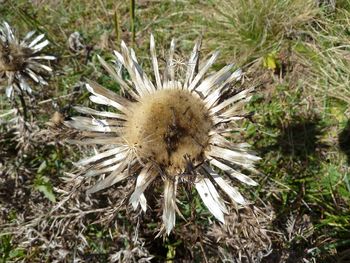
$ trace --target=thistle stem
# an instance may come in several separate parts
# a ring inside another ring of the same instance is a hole
[[[118,45],[120,41],[120,34],[121,30],[120,28],[119,17],[118,10],[116,10],[114,14],[114,25],[115,27],[116,41]]]
[[[131,19],[130,24],[130,28],[132,35],[132,43],[135,44],[136,33],[135,32],[135,10],[136,6],[135,4],[135,0],[130,0],[130,17]]]
[[[19,89],[21,90],[21,93],[19,97],[21,102],[23,116],[25,123],[28,119],[27,110],[27,108],[24,97],[23,90]]]

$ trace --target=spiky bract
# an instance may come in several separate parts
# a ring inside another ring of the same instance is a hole
[[[0,26],[0,79],[4,79],[7,80],[6,89],[6,93],[8,97],[12,97],[15,90],[16,91],[23,91],[31,94],[32,90],[28,82],[28,78],[39,84],[47,85],[47,83],[42,75],[52,72],[52,69],[48,66],[40,63],[44,61],[55,60],[54,56],[45,55],[41,54],[42,49],[48,45],[49,41],[44,38],[44,34],[41,34],[35,37],[35,31],[30,31],[21,41],[16,37],[14,32],[7,22],[3,22]]]
[[[124,80],[118,68],[114,68],[99,57],[100,62],[112,77],[117,81],[128,96],[122,97],[92,81],[88,82],[87,89],[93,94],[90,98],[94,103],[112,106],[117,112],[98,111],[83,107],[76,107],[77,111],[88,115],[103,117],[99,119],[92,117],[74,117],[66,123],[70,127],[83,131],[84,139],[74,141],[81,144],[98,144],[105,145],[102,152],[78,162],[78,166],[87,167],[85,172],[86,176],[108,175],[88,191],[92,193],[102,190],[133,175],[137,175],[135,190],[129,200],[135,209],[140,205],[145,212],[148,206],[143,192],[156,179],[161,177],[164,181],[163,229],[168,235],[175,225],[176,193],[178,183],[188,182],[187,178],[192,176],[196,188],[204,203],[212,214],[220,221],[224,223],[224,215],[228,211],[224,202],[216,189],[217,186],[223,190],[234,203],[245,204],[245,200],[235,187],[228,183],[229,177],[250,185],[258,184],[238,169],[254,170],[254,162],[260,159],[248,151],[247,144],[235,144],[224,138],[235,129],[232,125],[242,117],[241,108],[251,97],[252,88],[238,92],[230,85],[241,77],[241,70],[232,71],[234,64],[227,66],[207,77],[205,75],[218,56],[216,51],[209,60],[199,66],[199,57],[200,41],[197,42],[189,59],[185,78],[175,76],[173,57],[176,43],[172,41],[163,77],[160,76],[153,35],[151,36],[150,45],[155,84],[153,84],[143,71],[138,63],[134,50],[128,48],[122,41],[122,53],[115,52],[118,64],[123,65],[130,75],[130,80]],[[219,174],[220,169],[224,174]]]

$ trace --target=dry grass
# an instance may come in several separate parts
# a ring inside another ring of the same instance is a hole
[[[221,62],[237,62],[245,68],[244,86],[259,86],[259,91],[248,108],[252,113],[251,121],[244,123],[245,132],[236,136],[248,138],[263,159],[258,169],[265,174],[258,178],[260,187],[249,194],[258,208],[233,210],[226,226],[216,224],[192,189],[179,189],[179,207],[187,221],[179,219],[174,233],[165,239],[155,239],[161,210],[161,184],[154,186],[155,195],[147,192],[147,198],[154,209],[146,215],[138,216],[122,201],[130,195],[134,180],[113,187],[104,193],[89,197],[85,193],[91,182],[73,174],[71,162],[79,159],[77,152],[85,150],[87,154],[94,149],[78,149],[61,143],[66,131],[60,128],[60,121],[73,115],[71,105],[88,104],[87,93],[81,86],[86,76],[115,91],[120,89],[101,68],[96,58],[96,53],[110,60],[111,49],[119,49],[119,39],[132,43],[128,4],[114,1],[20,1],[3,1],[0,7],[0,15],[18,29],[18,34],[34,29],[46,33],[52,44],[48,51],[59,57],[49,88],[36,93],[33,108],[35,118],[33,134],[20,133],[11,104],[1,95],[0,105],[0,262],[56,262],[124,262],[141,260],[154,262],[175,261],[219,262],[225,260],[249,262],[334,262],[348,259],[350,211],[349,154],[350,131],[348,118],[349,92],[349,55],[348,36],[350,4],[349,0],[335,1],[336,6],[325,6],[324,1],[278,0],[214,0],[209,3],[198,1],[138,1],[134,22],[136,33],[134,46],[143,67],[151,65],[148,57],[149,35],[151,31],[155,34],[159,54],[164,55],[173,36],[177,39],[176,59],[180,67],[183,63],[182,54],[192,48],[193,40],[203,33],[203,57],[208,56],[214,47],[221,50]],[[73,32],[80,32],[82,48],[75,50],[69,48],[69,38]],[[60,112],[60,119],[51,118],[56,112]],[[44,124],[51,119],[51,128]],[[271,254],[262,258],[271,248]]]
[[[224,51],[225,58],[238,62],[243,64],[260,57],[264,56],[273,51],[278,50],[285,40],[303,34],[304,27],[313,22],[318,10],[314,1],[310,0],[287,0],[283,1],[275,0],[270,0],[266,1],[260,0],[251,0],[247,1],[241,0],[223,0],[213,2],[213,6],[214,12],[203,12],[207,18],[208,28],[207,34],[210,39],[211,46]]]

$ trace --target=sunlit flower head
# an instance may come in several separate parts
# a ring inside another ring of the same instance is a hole
[[[12,97],[14,90],[15,92],[22,91],[29,93],[32,92],[27,80],[30,79],[39,84],[47,85],[47,83],[42,76],[53,71],[50,67],[40,63],[50,60],[54,60],[56,57],[41,54],[42,49],[48,45],[49,41],[44,39],[44,34],[41,34],[35,37],[35,31],[28,32],[21,41],[17,38],[13,30],[6,21],[0,24],[0,79],[4,79],[7,80],[6,89],[6,93],[8,97]]]
[[[89,177],[104,175],[87,193],[93,193],[104,189],[132,176],[137,176],[135,189],[129,200],[135,210],[140,205],[144,212],[147,208],[147,202],[144,193],[156,179],[164,180],[163,230],[169,235],[175,224],[176,212],[180,213],[176,204],[176,194],[178,183],[193,183],[208,210],[220,221],[225,222],[224,215],[229,213],[225,203],[218,193],[217,188],[221,189],[232,202],[244,205],[245,200],[235,187],[228,182],[232,179],[233,185],[240,181],[249,185],[258,184],[239,170],[254,170],[254,162],[260,159],[247,150],[247,144],[235,144],[225,138],[240,129],[235,121],[243,118],[241,112],[242,107],[251,97],[252,88],[238,92],[230,85],[241,78],[241,70],[232,71],[234,64],[228,65],[217,72],[205,77],[207,72],[218,56],[217,51],[205,62],[199,66],[199,52],[201,44],[198,40],[188,61],[185,77],[176,76],[173,61],[175,49],[175,41],[171,42],[170,49],[164,72],[161,77],[157,59],[154,39],[151,35],[150,48],[155,84],[141,69],[133,49],[129,48],[122,42],[121,53],[114,51],[118,65],[122,65],[128,72],[130,80],[123,80],[119,66],[113,67],[99,57],[100,62],[106,70],[119,84],[126,95],[122,97],[92,81],[86,84],[88,91],[92,93],[90,100],[94,103],[111,106],[115,111],[98,111],[85,107],[74,107],[77,111],[91,117],[77,116],[66,122],[68,126],[82,131],[83,139],[73,141],[81,144],[104,145],[98,153],[91,157],[78,161],[77,165],[86,168],[85,175]]]

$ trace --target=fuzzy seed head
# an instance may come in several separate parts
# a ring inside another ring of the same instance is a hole
[[[26,61],[28,57],[30,57],[32,52],[29,48],[25,48],[20,46],[13,43],[10,44],[6,45],[4,45],[0,44],[0,72],[5,71],[20,71],[24,69],[26,65],[25,61]]]
[[[199,163],[203,160],[204,152],[208,145],[209,139],[209,132],[212,125],[208,110],[205,106],[201,99],[197,97],[192,93],[186,90],[172,89],[159,90],[152,94],[143,97],[140,101],[133,103],[125,127],[124,137],[128,144],[136,148],[137,153],[141,159],[153,161],[169,175],[184,172],[189,162],[194,164]]]

